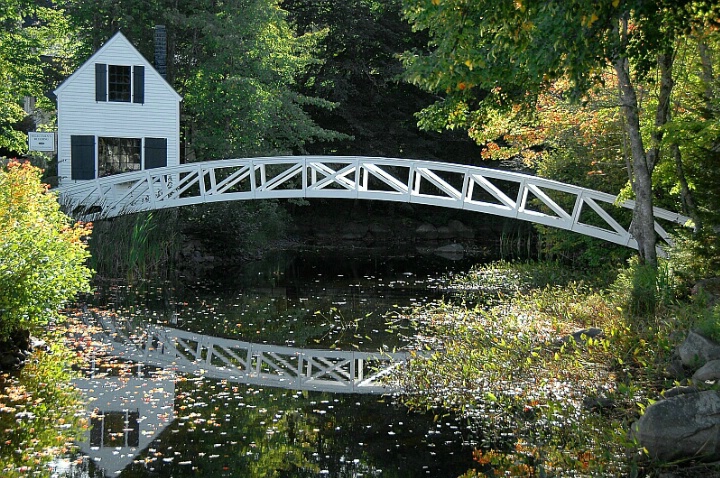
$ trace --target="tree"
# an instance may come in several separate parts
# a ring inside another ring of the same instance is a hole
[[[0,148],[17,153],[24,153],[27,149],[27,136],[18,126],[27,115],[23,108],[23,97],[36,97],[39,102],[38,106],[51,112],[54,108],[45,97],[45,93],[51,90],[54,77],[51,73],[51,69],[63,69],[63,58],[72,47],[63,13],[48,2],[41,2],[29,0],[0,0]]]
[[[84,265],[88,255],[85,239],[90,233],[91,224],[74,223],[61,211],[56,196],[48,191],[46,186],[40,182],[41,170],[26,163],[13,162],[0,170],[0,282],[0,341],[5,340],[14,330],[36,328],[45,324],[56,314],[59,307],[72,298],[79,292],[88,290],[91,271]]]
[[[83,52],[88,55],[120,28],[147,58],[153,59],[153,29],[155,24],[165,24],[168,37],[168,80],[183,97],[184,137],[190,160],[203,160],[256,155],[284,154],[303,151],[308,143],[345,137],[317,125],[307,112],[307,108],[332,108],[334,104],[321,98],[302,94],[298,82],[310,65],[317,61],[316,46],[324,32],[308,32],[299,36],[287,21],[287,14],[279,5],[279,0],[233,0],[222,2],[211,1],[159,0],[148,2],[136,0],[109,0],[65,2],[73,24],[80,33],[84,46]]]
[[[532,122],[539,94],[557,79],[567,79],[572,86],[566,93],[579,101],[610,70],[614,72],[619,90],[618,106],[622,110],[629,147],[629,174],[635,201],[631,231],[638,242],[641,260],[654,267],[657,261],[653,209],[652,175],[658,162],[673,84],[672,72],[675,38],[686,33],[695,25],[715,21],[718,7],[714,2],[661,0],[653,3],[636,0],[609,0],[598,2],[583,0],[534,2],[519,0],[502,2],[451,0],[405,0],[403,4],[406,16],[416,30],[428,30],[432,51],[428,54],[407,53],[404,57],[408,80],[429,90],[446,94],[444,98],[420,114],[420,124],[427,128],[465,128],[480,144],[495,139],[487,136],[484,126],[499,117],[516,124]],[[656,109],[651,115],[653,123],[648,134],[642,134],[638,84],[651,85],[655,72],[659,80],[655,83]]]
[[[414,114],[434,101],[434,96],[409,83],[403,81],[401,76],[403,69],[398,55],[409,48],[423,48],[427,36],[411,32],[410,26],[402,19],[401,0],[283,0],[282,5],[289,13],[288,19],[301,32],[327,31],[318,44],[321,61],[312,63],[299,83],[302,93],[327,99],[339,105],[333,109],[310,109],[312,116],[322,126],[340,131],[348,135],[348,139],[311,145],[308,150],[314,154],[331,154],[426,158],[436,158],[440,160],[469,162],[479,158],[480,148],[463,133],[447,131],[441,133],[419,130]]]

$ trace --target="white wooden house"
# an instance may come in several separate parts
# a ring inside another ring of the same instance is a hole
[[[76,182],[131,171],[177,165],[180,157],[180,102],[182,98],[119,31],[56,89],[58,120],[58,175],[60,188]]]

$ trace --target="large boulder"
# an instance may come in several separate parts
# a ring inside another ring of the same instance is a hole
[[[441,246],[435,249],[434,253],[439,256],[451,260],[459,260],[463,259],[465,250],[463,245],[454,243]]]
[[[450,228],[446,226],[441,226],[437,228],[437,238],[440,240],[446,240],[451,239],[455,236],[454,235]]]
[[[691,331],[684,342],[678,348],[678,353],[684,366],[693,368],[697,368],[712,360],[720,359],[720,345],[693,331]]]
[[[356,241],[361,240],[368,234],[368,226],[365,224],[357,222],[351,222],[343,226],[341,233],[341,238],[344,240]]]
[[[720,360],[710,360],[701,367],[693,374],[692,378],[694,382],[712,382],[717,381],[720,377]]]
[[[659,461],[668,462],[684,459],[698,459],[706,461],[720,461],[720,393],[716,391],[705,391],[697,393],[684,393],[657,402],[647,407],[645,413],[632,427],[633,434],[642,447],[646,449],[650,457]]]
[[[13,371],[22,368],[33,349],[33,345],[36,341],[30,335],[29,331],[22,329],[15,329],[6,340],[0,342],[0,371]]]

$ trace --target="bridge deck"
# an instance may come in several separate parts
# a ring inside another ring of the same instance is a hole
[[[277,198],[335,198],[395,201],[460,209],[519,219],[572,231],[637,249],[637,243],[628,230],[630,215],[621,212],[634,207],[634,201],[626,201],[616,206],[616,196],[593,190],[520,173],[447,163],[384,158],[328,156],[288,156],[284,157],[244,158],[192,163],[177,166],[126,173],[78,183],[60,190],[60,200],[77,218],[95,220],[137,212],[219,201]],[[684,225],[690,218],[655,207],[655,218]],[[656,221],[656,232],[666,243],[670,242],[667,232]]]

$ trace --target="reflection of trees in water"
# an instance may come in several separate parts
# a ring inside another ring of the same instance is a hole
[[[19,374],[0,374],[0,426],[2,441],[0,448],[0,474],[7,478],[31,476],[45,476],[50,462],[69,458],[71,443],[82,436],[83,419],[81,412],[83,405],[80,395],[70,383],[71,373],[66,364],[71,362],[73,354],[59,343],[58,337],[58,343],[51,346],[51,352],[35,352]]]
[[[300,392],[233,384],[223,381],[197,378],[177,382],[175,404],[176,420],[140,454],[125,473],[129,476],[144,476],[150,470],[154,476],[230,476],[264,477],[269,476],[300,477],[316,477],[321,470],[327,470],[330,477],[350,477],[362,472],[372,476],[382,470],[382,477],[407,478],[424,475],[440,477],[460,476],[471,465],[462,458],[470,457],[470,453],[452,453],[459,451],[454,430],[445,428],[442,433],[427,435],[428,430],[441,428],[430,416],[410,413],[405,409],[391,405],[390,399],[314,392]]]

